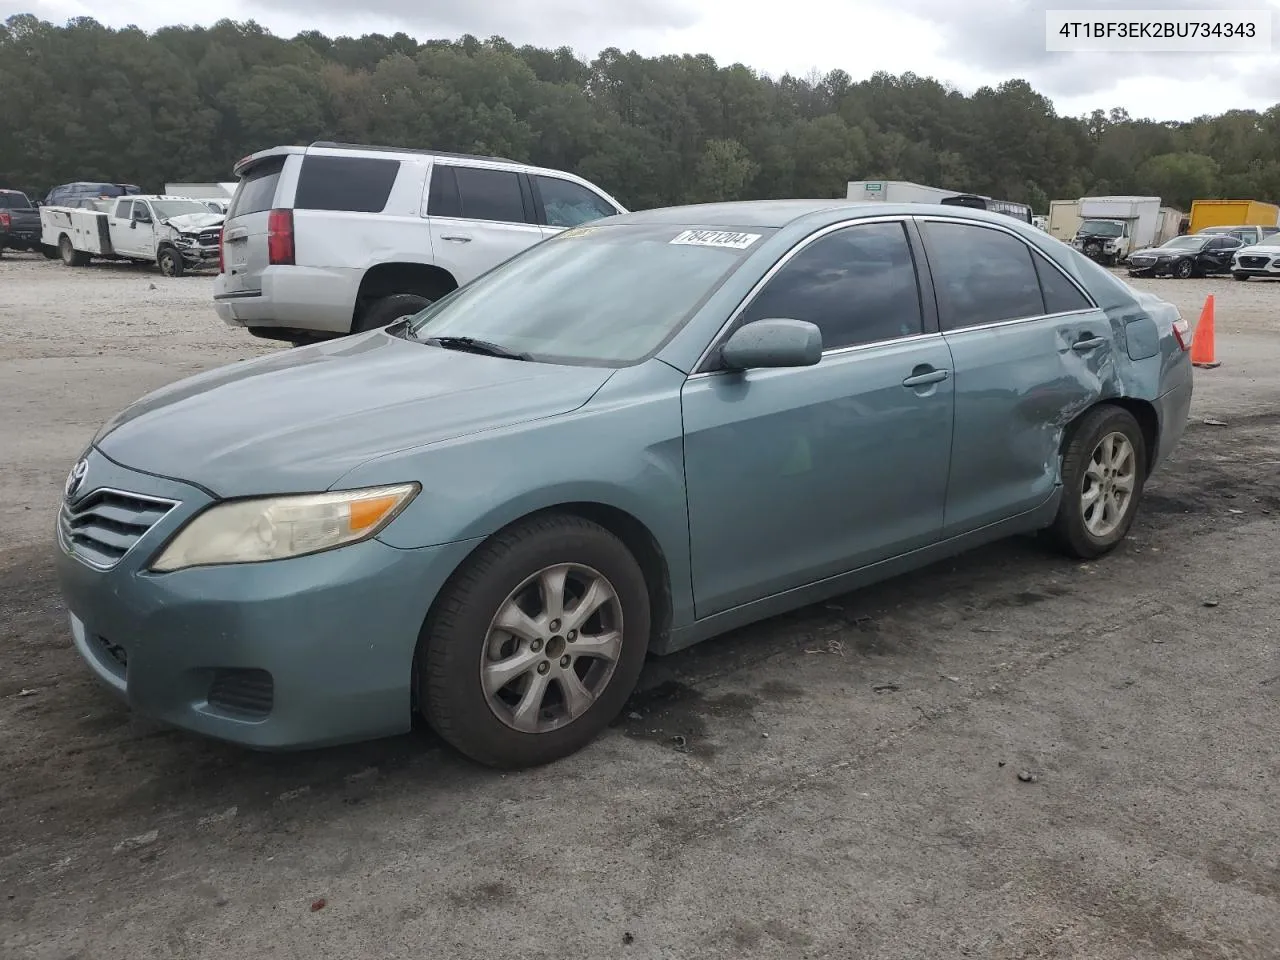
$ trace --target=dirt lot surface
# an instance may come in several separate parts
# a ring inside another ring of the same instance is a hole
[[[0,958],[207,958],[211,957],[662,958],[1277,958],[1280,944],[1280,708],[1280,283],[1147,280],[1194,321],[1208,292],[1216,295],[1219,369],[1199,372],[1193,418],[1176,458],[1154,479],[1130,541],[1098,564],[1070,564],[1021,539],[652,662],[627,716],[591,749],[545,770],[502,776],[464,763],[425,734],[309,754],[262,755],[199,740],[134,718],[95,683],[73,653],[51,570],[53,515],[65,473],[102,420],[147,391],[187,374],[274,348],[223,329],[209,305],[209,278],[165,279],[135,267],[81,269],[13,255],[0,262],[0,504],[6,533],[0,567]]]

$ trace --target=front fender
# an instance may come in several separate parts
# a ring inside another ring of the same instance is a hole
[[[685,375],[658,360],[619,370],[586,405],[572,412],[379,457],[351,470],[333,486],[343,488],[418,480],[424,489],[378,538],[392,547],[413,549],[487,537],[525,515],[567,504],[598,504],[626,513],[646,527],[668,562],[675,626],[691,613],[687,500],[685,494],[682,420],[679,391]]]

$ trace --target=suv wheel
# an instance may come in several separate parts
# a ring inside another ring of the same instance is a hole
[[[1057,518],[1048,533],[1062,551],[1077,559],[1094,559],[1112,550],[1126,535],[1133,521],[1142,492],[1148,456],[1140,426],[1132,414],[1117,405],[1103,404],[1086,414],[1075,430],[1067,446],[1062,463],[1063,495]]]
[[[440,736],[474,761],[511,770],[548,763],[583,749],[618,715],[635,686],[647,653],[650,625],[649,595],[644,573],[622,541],[600,526],[577,516],[553,513],[516,523],[481,546],[442,590],[422,632],[417,665],[417,698],[425,717]]]
[[[360,333],[384,327],[405,316],[415,314],[433,302],[430,298],[414,294],[399,293],[383,297],[373,302],[357,319],[352,329],[352,333]]]

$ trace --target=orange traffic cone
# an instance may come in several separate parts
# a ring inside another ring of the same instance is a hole
[[[1195,367],[1211,369],[1222,365],[1216,360],[1214,318],[1214,294],[1209,294],[1206,298],[1199,320],[1194,331],[1191,352],[1191,360]]]

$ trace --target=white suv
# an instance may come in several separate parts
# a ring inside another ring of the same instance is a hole
[[[220,273],[215,282],[214,307],[225,323],[263,337],[301,343],[377,328],[418,310],[540,240],[580,223],[627,212],[617,201],[588,181],[570,174],[500,159],[438,152],[320,142],[305,146],[282,146],[252,154],[234,165],[239,182],[223,228]]]

